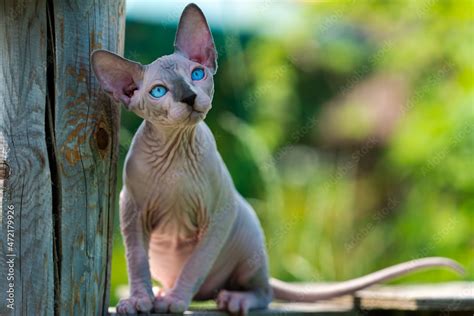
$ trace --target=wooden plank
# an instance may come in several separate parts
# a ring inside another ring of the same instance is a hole
[[[52,194],[47,147],[46,143],[45,108],[47,90],[46,79],[47,39],[46,4],[45,0],[13,1],[0,1],[0,137],[2,141],[1,154],[9,170],[4,176],[3,184],[1,188],[2,194],[0,221],[0,315],[54,315],[53,236],[52,213],[51,204]],[[13,298],[14,310],[8,308],[8,297]],[[6,292],[11,289],[15,290],[12,295]]]
[[[60,243],[58,247],[59,295],[58,315],[98,315],[107,313],[108,299],[108,286],[112,239],[116,173],[118,150],[119,107],[111,103],[108,97],[101,93],[90,66],[90,54],[94,49],[103,48],[119,53],[123,53],[124,19],[124,0],[93,1],[63,0],[49,0],[52,4],[54,20],[55,58],[55,129],[56,139],[58,179],[60,183],[57,214]]]
[[[313,303],[272,302],[268,310],[252,311],[249,315],[289,315],[293,316],[306,315],[354,315],[369,314],[372,310],[376,315],[382,310],[394,312],[401,311],[426,311],[426,315],[454,312],[474,312],[474,282],[452,282],[450,283],[414,285],[375,286],[358,292],[353,296],[344,296],[339,298]],[[207,315],[216,316],[222,316],[228,314],[215,310],[213,302],[209,302],[202,307],[193,306],[184,314],[195,316]],[[109,308],[109,316],[117,315],[114,308]],[[151,316],[164,314],[151,314]]]
[[[451,283],[414,285],[406,286],[375,286],[369,289],[357,292],[355,301],[355,305],[365,310],[377,309],[394,310],[425,310],[448,311],[474,311],[474,282],[453,282]]]
[[[324,316],[354,316],[359,315],[357,311],[349,307],[333,305],[329,306],[326,304],[307,304],[290,303],[282,305],[272,304],[269,309],[261,310],[252,310],[249,314],[249,316],[261,316],[280,315],[303,316],[313,315]],[[225,312],[212,309],[194,308],[185,312],[184,315],[199,316],[228,316],[229,314]],[[110,316],[120,316],[115,312],[115,308],[110,308],[109,313]],[[171,315],[175,314],[161,314],[153,313],[148,316]]]

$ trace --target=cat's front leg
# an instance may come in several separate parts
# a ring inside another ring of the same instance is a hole
[[[140,211],[131,198],[127,195],[126,191],[122,191],[120,198],[120,215],[121,229],[126,248],[126,253],[130,291],[130,297],[126,299],[121,300],[117,306],[117,313],[122,314],[134,314],[138,312],[149,312],[153,307],[154,294],[153,295],[148,258],[148,244],[147,239],[143,231],[142,218]]]
[[[187,310],[194,296],[200,288],[208,275],[222,248],[229,238],[229,234],[232,230],[237,214],[235,204],[231,202],[222,207],[212,215],[205,234],[199,242],[183,268],[174,285],[164,296],[160,296],[155,299],[154,306],[155,311],[161,313],[171,312],[174,313],[181,313]]]

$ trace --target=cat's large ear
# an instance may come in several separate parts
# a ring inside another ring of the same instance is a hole
[[[113,97],[118,102],[122,101],[127,108],[128,108],[135,90],[139,88],[143,79],[144,68],[141,64],[126,59],[106,50],[95,50],[91,55],[92,68],[103,89]]]
[[[199,63],[207,67],[215,74],[217,67],[217,53],[215,47],[214,41],[205,17],[203,13],[196,4],[192,3],[186,6],[181,16],[177,32],[174,46],[175,48],[175,52],[182,54],[189,59]]]

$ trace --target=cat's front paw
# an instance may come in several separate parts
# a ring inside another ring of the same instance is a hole
[[[129,298],[120,300],[120,301],[116,307],[117,314],[135,314],[138,312],[142,312],[149,313],[153,307],[153,298],[146,294],[137,294],[139,295],[134,295]]]
[[[168,295],[158,296],[154,299],[153,305],[154,311],[158,313],[169,313],[167,312],[176,313],[184,313],[187,309],[190,303],[189,301],[173,295],[174,294],[166,294]]]

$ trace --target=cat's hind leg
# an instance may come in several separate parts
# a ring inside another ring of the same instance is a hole
[[[267,307],[269,303],[268,296],[265,295],[256,291],[232,291],[222,290],[218,295],[217,302],[218,308],[222,310],[226,310],[232,314],[247,315],[250,309],[263,309]]]
[[[233,237],[233,241],[237,245],[222,256],[229,258],[235,257],[235,253],[239,253],[239,260],[235,269],[230,276],[228,284],[218,293],[217,300],[217,305],[219,309],[226,310],[233,314],[247,315],[248,311],[254,309],[265,309],[272,300],[272,291],[269,283],[268,264],[268,260],[265,248],[264,236],[256,214],[248,203],[239,196],[240,203],[239,215]]]
[[[247,315],[249,310],[256,309],[265,309],[272,300],[272,294],[270,286],[268,282],[267,267],[261,267],[256,273],[236,290],[228,290],[224,289],[219,292],[216,301],[218,308],[222,310],[226,310],[232,314]]]

